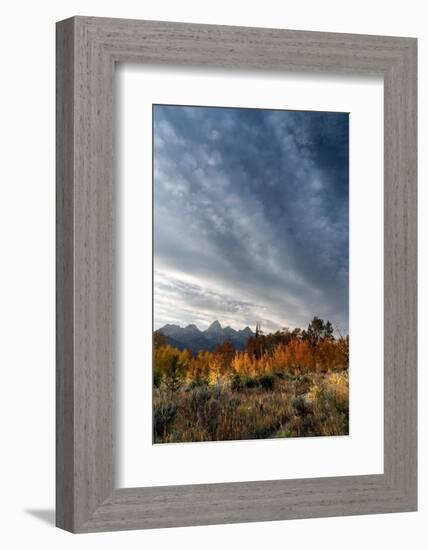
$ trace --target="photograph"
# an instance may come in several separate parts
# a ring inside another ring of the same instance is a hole
[[[348,333],[349,113],[169,105],[153,105],[153,443],[220,441],[317,436],[343,436],[349,434],[349,337]]]

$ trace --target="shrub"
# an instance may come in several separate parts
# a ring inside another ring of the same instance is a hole
[[[238,391],[242,390],[244,386],[242,378],[240,374],[238,373],[234,373],[232,377],[230,386],[233,392],[234,391]]]
[[[199,409],[200,407],[205,405],[205,403],[209,400],[211,393],[208,387],[206,386],[202,386],[195,388],[195,389],[192,393],[192,404],[195,409]]]
[[[306,400],[303,396],[300,396],[293,399],[292,404],[298,416],[304,416],[310,412],[310,407],[307,401]]]
[[[293,437],[293,434],[290,428],[284,428],[280,430],[275,434],[276,439],[277,438],[289,438]]]
[[[153,422],[153,426],[154,432],[155,437],[163,438],[166,434],[170,425],[176,416],[179,408],[177,404],[170,402],[162,402],[154,406]]]
[[[275,381],[275,378],[273,374],[267,374],[260,376],[259,381],[260,385],[264,390],[269,391],[273,390]]]
[[[250,389],[256,388],[259,384],[258,378],[254,377],[247,376],[243,378],[244,387]]]
[[[153,384],[155,388],[159,388],[161,384],[162,380],[162,374],[159,369],[155,367],[153,371]]]
[[[221,409],[218,399],[211,399],[208,403],[206,418],[207,428],[209,432],[212,439],[216,439],[216,434],[219,422],[219,417]]]

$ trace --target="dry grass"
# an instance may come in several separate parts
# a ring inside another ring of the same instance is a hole
[[[348,435],[348,395],[349,389],[347,368],[324,372],[307,372],[303,374],[293,374],[281,372],[253,376],[233,374],[226,377],[214,377],[197,385],[188,381],[178,388],[160,384],[154,391],[154,439],[155,443],[253,439],[281,437]]]

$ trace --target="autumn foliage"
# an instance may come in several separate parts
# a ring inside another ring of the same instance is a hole
[[[195,355],[189,350],[180,350],[169,345],[166,337],[158,332],[154,332],[154,442],[195,441],[276,437],[290,437],[306,435],[344,435],[348,429],[348,377],[349,343],[348,337],[334,337],[331,324],[315,317],[306,330],[284,330],[264,336],[258,326],[255,335],[248,339],[245,351],[236,351],[232,343],[227,341],[219,345],[214,352],[202,351]]]

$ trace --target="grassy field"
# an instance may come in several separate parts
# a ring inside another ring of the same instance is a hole
[[[347,371],[333,373],[319,374],[310,373],[298,376],[275,376],[272,388],[264,388],[263,379],[258,383],[252,382],[246,387],[234,389],[224,384],[206,385],[195,387],[188,386],[171,395],[168,390],[157,388],[155,392],[154,419],[154,443],[252,439],[278,437],[322,436],[348,435],[348,376]]]
[[[188,350],[181,351],[168,345],[164,337],[155,334],[154,359],[154,398],[153,421],[154,443],[164,443],[253,439],[285,437],[324,436],[348,435],[349,425],[348,338],[322,337],[310,340],[305,332],[294,334],[287,333],[273,338],[258,336],[249,343],[245,351],[235,351],[229,342],[220,345],[215,352],[200,352],[196,357]]]

